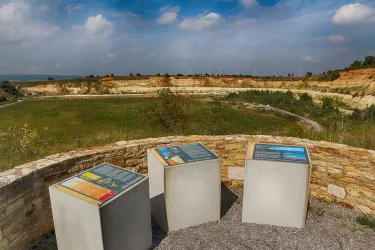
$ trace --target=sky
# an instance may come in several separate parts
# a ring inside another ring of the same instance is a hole
[[[0,74],[65,74],[74,75],[105,74],[126,75],[130,73],[153,74],[199,73],[226,74],[277,75],[292,73],[298,75],[309,71],[315,74],[332,69],[348,67],[354,60],[363,60],[364,56],[375,55],[375,0],[218,0],[84,0],[0,0]]]

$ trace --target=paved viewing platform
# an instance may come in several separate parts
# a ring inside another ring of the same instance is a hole
[[[338,249],[353,249],[360,250],[375,249],[375,230],[367,228],[356,223],[355,218],[361,214],[355,211],[336,204],[327,203],[316,199],[312,199],[309,208],[306,227],[302,229],[286,228],[266,225],[248,224],[241,223],[242,201],[242,188],[230,188],[222,187],[222,202],[221,215],[222,217],[220,222],[212,222],[176,231],[165,234],[156,223],[154,219],[152,224],[153,234],[153,245],[152,249],[220,249],[224,250],[231,249],[302,249],[309,250],[328,249],[333,250]],[[57,249],[55,237],[53,233],[45,236],[42,241],[31,249]]]

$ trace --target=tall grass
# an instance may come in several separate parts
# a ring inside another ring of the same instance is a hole
[[[208,135],[241,133],[248,134],[269,134],[286,136],[292,131],[297,129],[298,125],[287,117],[283,117],[273,113],[241,108],[234,108],[229,105],[225,105],[220,102],[207,102],[199,99],[189,98],[185,107],[187,115],[186,124],[179,125],[176,129],[166,131],[161,127],[149,123],[143,111],[147,102],[149,107],[158,106],[158,98],[128,98],[126,99],[85,99],[63,100],[29,100],[0,110],[0,165],[0,169],[5,170],[24,163],[44,157],[51,154],[82,148],[102,145],[121,140],[128,140],[175,135],[208,134]],[[26,123],[31,130],[37,130],[38,137],[35,141],[33,153],[21,155],[13,150],[14,139],[8,128],[14,126],[21,127]],[[173,112],[167,114],[173,116]]]

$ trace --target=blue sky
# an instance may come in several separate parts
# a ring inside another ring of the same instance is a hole
[[[114,74],[119,75],[139,72],[144,74],[165,73],[198,73],[219,73],[221,68],[223,73],[232,74],[236,73],[261,75],[282,74],[305,72],[310,71],[318,73],[332,69],[346,67],[353,61],[375,53],[375,2],[371,0],[323,0],[192,0],[188,1],[176,0],[107,0],[68,1],[64,0],[0,0],[0,74]]]

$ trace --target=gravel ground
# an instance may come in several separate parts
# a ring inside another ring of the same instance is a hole
[[[152,249],[166,249],[170,250],[193,249],[263,249],[289,249],[313,250],[325,249],[329,250],[340,249],[348,249],[352,250],[361,249],[375,249],[375,230],[370,229],[360,225],[355,222],[355,218],[361,214],[335,204],[330,204],[314,199],[311,202],[307,222],[307,226],[303,229],[286,228],[266,225],[246,224],[241,224],[242,201],[242,189],[228,189],[223,187],[222,194],[222,218],[220,222],[213,222],[173,232],[167,234],[163,233],[154,220],[152,224],[153,230],[153,245]],[[56,249],[55,237],[52,233],[48,235],[37,245],[32,249]]]

